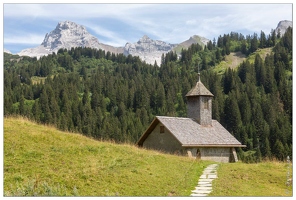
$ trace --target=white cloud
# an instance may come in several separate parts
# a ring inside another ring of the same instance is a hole
[[[100,42],[111,45],[118,46],[124,46],[126,42],[136,42],[144,33],[152,38],[172,43],[177,43],[186,40],[193,35],[198,35],[206,37],[209,39],[238,30],[246,30],[250,32],[257,32],[262,30],[268,34],[272,28],[276,28],[277,23],[281,20],[292,20],[292,4],[194,4],[8,4],[4,6],[4,19],[19,21],[29,21],[34,17],[37,29],[32,29],[31,35],[23,36],[5,37],[4,42],[36,43],[40,44],[46,33],[40,33],[37,26],[48,26],[43,24],[43,20],[50,20],[57,23],[64,20],[69,20],[85,26],[96,34]],[[116,22],[120,22],[126,26],[126,30],[132,30],[133,34],[124,33],[116,24],[112,25],[112,30],[104,23],[100,25],[98,21],[103,20],[107,21],[110,19]],[[10,34],[4,31],[5,36]],[[23,37],[26,41],[21,41]],[[98,36],[105,36],[101,38]]]
[[[40,45],[42,42],[45,36],[45,34],[39,35],[41,34],[25,34],[21,35],[14,35],[4,36],[4,43],[7,44],[33,44]]]
[[[86,26],[88,31],[92,30],[97,35],[101,35],[108,39],[99,38],[101,37],[97,36],[97,37],[100,43],[102,43],[110,45],[117,47],[124,46],[127,41],[126,40],[121,38],[121,37],[117,32],[111,31],[100,26],[96,24],[92,23],[85,22],[83,25]]]
[[[99,3],[93,4],[78,4],[72,3],[74,4],[4,4],[4,16],[7,17],[20,18],[24,17],[55,18],[84,18],[107,17],[125,17],[125,15],[129,15],[132,13],[136,13],[140,10],[151,5],[143,4],[103,4]]]

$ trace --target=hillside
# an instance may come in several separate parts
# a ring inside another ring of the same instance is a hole
[[[242,62],[246,60],[246,56],[240,52],[232,52],[228,55],[226,55],[224,60],[219,63],[219,64],[214,67],[213,71],[219,74],[223,74],[225,71],[225,70],[229,68],[234,69],[238,67]]]
[[[213,71],[219,73],[217,74],[222,74],[224,73],[226,69],[230,68],[231,69],[235,69],[244,61],[249,61],[250,63],[254,63],[256,54],[259,54],[262,59],[264,60],[268,54],[271,55],[272,53],[272,48],[263,48],[257,50],[253,53],[247,56],[244,54],[240,52],[232,52],[228,55],[225,56],[224,60],[214,67]]]
[[[138,148],[132,145],[120,145],[109,142],[97,141],[78,134],[62,132],[52,127],[37,124],[22,118],[4,118],[4,196],[189,196],[196,185],[203,170],[211,162],[193,160],[186,158]],[[218,171],[218,178],[213,181],[213,191],[209,196],[292,196],[292,185],[286,186],[287,179],[292,177],[292,165],[284,162],[267,162],[252,164],[239,163],[219,163]]]
[[[291,182],[293,175],[292,171],[293,166],[292,166],[291,162],[283,162],[269,161],[267,162],[258,163],[250,164],[241,163],[239,162],[234,164],[232,163],[226,163],[220,164],[217,171],[218,175],[217,179],[213,180],[213,191],[208,195],[213,197],[215,196],[219,196],[256,197],[279,196],[292,196],[293,183],[289,182],[289,179]]]
[[[200,79],[213,95],[212,108],[212,118],[218,121],[239,141],[248,147],[240,149],[239,156],[243,162],[259,162],[262,158],[283,160],[292,154],[292,31],[290,27],[282,38],[277,38],[275,32],[268,36],[252,37],[246,39],[236,32],[219,37],[216,44],[209,42],[206,48],[198,44],[191,45],[187,50],[183,50],[180,56],[173,52],[168,53],[162,57],[162,63],[160,67],[142,62],[140,58],[121,54],[116,55],[100,50],[89,48],[60,49],[57,54],[48,55],[39,59],[27,57],[16,57],[4,53],[4,116],[20,115],[42,124],[49,124],[63,131],[77,132],[97,140],[110,140],[120,143],[136,143],[142,134],[156,116],[187,117],[187,93],[196,83],[200,71]],[[242,62],[244,59],[249,62]]]
[[[174,51],[178,54],[180,54],[182,50],[183,49],[187,49],[193,44],[198,44],[204,47],[207,43],[208,41],[209,43],[209,39],[207,39],[203,37],[196,35],[195,35],[191,37],[187,40],[181,43],[176,45],[173,49],[173,51]]]
[[[199,162],[183,157],[163,154],[159,152],[140,149],[132,145],[120,145],[108,142],[97,141],[78,134],[73,134],[59,131],[54,128],[46,126],[42,126],[22,118],[4,118],[4,196],[11,196],[115,196],[189,196],[192,190],[196,186],[198,179],[202,172],[209,162]]]

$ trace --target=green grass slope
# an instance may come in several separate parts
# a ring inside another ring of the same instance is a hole
[[[120,145],[109,142],[103,142],[94,140],[78,134],[61,132],[51,127],[39,125],[25,119],[19,118],[4,118],[4,196],[189,196],[196,185],[203,170],[210,162],[199,162],[188,158],[165,154],[155,151],[150,151],[130,145]]]
[[[237,163],[226,163],[220,164],[217,171],[218,175],[217,179],[213,180],[212,184],[213,192],[211,192],[209,196],[233,196],[231,197],[240,196],[255,196],[259,197],[276,196],[292,196],[292,180],[293,172],[291,163],[286,163],[280,162],[271,161],[255,164],[247,164],[239,162]]]
[[[22,118],[4,118],[4,196],[189,196],[196,186],[204,168],[214,162],[196,161],[191,159],[138,148],[132,145],[124,144],[120,145],[109,142],[96,141],[79,134],[61,132],[52,127],[39,125]],[[219,177],[213,181],[213,190],[208,196],[292,196],[292,183],[286,184],[288,179],[292,178],[292,164],[281,162],[265,162],[253,164],[238,163],[220,163],[217,172]]]
[[[228,55],[226,55],[224,60],[222,61],[217,65],[213,68],[213,71],[218,73],[219,74],[224,74],[227,68],[235,69],[244,61],[249,61],[250,63],[254,63],[256,54],[259,54],[263,60],[264,60],[268,53],[270,55],[272,52],[272,48],[262,48],[264,49],[259,49],[253,53],[248,56],[248,57],[240,52],[232,52]]]

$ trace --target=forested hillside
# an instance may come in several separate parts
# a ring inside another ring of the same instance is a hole
[[[135,143],[151,122],[155,115],[160,115],[186,117],[186,99],[185,95],[197,81],[197,72],[201,71],[201,80],[208,89],[214,94],[213,107],[213,118],[217,120],[242,143],[248,146],[239,150],[239,157],[246,162],[259,161],[264,158],[276,158],[280,160],[292,155],[292,28],[289,28],[283,37],[273,31],[268,35],[262,32],[259,37],[255,34],[246,36],[236,33],[225,34],[218,37],[217,41],[210,41],[205,48],[195,43],[186,50],[182,50],[181,55],[171,52],[162,56],[161,66],[145,64],[137,57],[128,56],[87,48],[60,49],[57,54],[49,55],[40,59],[14,56],[10,54],[4,53],[4,115],[22,115],[39,123],[55,125],[58,129],[74,132],[79,132],[90,137],[101,140],[113,140],[117,142]],[[235,69],[228,68],[218,74],[215,69],[224,58],[232,52],[240,52],[249,57]],[[265,48],[272,48],[272,53],[260,57],[259,51]]]

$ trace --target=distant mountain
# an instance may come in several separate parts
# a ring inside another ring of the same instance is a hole
[[[116,54],[121,53],[128,55],[139,56],[141,60],[145,61],[147,63],[153,65],[156,61],[159,67],[161,63],[161,58],[162,54],[166,54],[170,51],[175,51],[178,55],[182,51],[180,50],[189,48],[193,43],[197,43],[203,46],[209,42],[209,39],[196,35],[190,37],[189,39],[178,44],[172,44],[157,40],[150,39],[146,34],[136,42],[134,43],[127,42],[124,47],[114,47],[106,44],[100,43],[98,39],[94,36],[87,32],[86,28],[73,22],[68,21],[64,21],[59,23],[54,30],[46,34],[44,39],[42,43],[38,47],[25,49],[18,53],[18,55],[23,56],[37,57],[38,58],[41,56],[47,55],[57,51],[62,48],[70,49],[73,47],[87,47],[109,51]],[[280,21],[276,29],[281,31],[282,36],[290,25],[292,28],[292,21],[284,20],[285,21]]]
[[[87,32],[86,28],[73,22],[68,21],[64,21],[59,23],[54,30],[46,34],[44,39],[40,46],[33,48],[25,49],[21,51],[21,52],[17,54],[21,56],[25,55],[38,58],[41,56],[47,55],[57,51],[62,48],[70,49],[73,47],[88,47],[97,49],[101,49],[112,52],[117,53],[123,53],[123,48],[118,48],[107,45],[100,43],[98,39],[94,36]]]
[[[293,25],[292,21],[284,20],[282,21],[280,21],[277,26],[275,30],[275,31],[277,34],[279,30],[282,37],[285,33],[288,27],[293,27]]]
[[[144,35],[138,42],[134,43],[127,43],[124,48],[124,54],[126,55],[130,54],[134,56],[139,56],[141,59],[146,61],[146,63],[152,64],[156,61],[159,66],[161,63],[161,58],[162,54],[166,54],[170,51],[176,51],[177,55],[181,52],[182,48],[186,49],[192,45],[193,43],[197,43],[203,46],[206,45],[209,40],[203,37],[195,35],[191,37],[187,40],[179,44],[172,44],[157,40],[150,39],[147,35]]]
[[[7,53],[12,54],[10,51],[4,48],[3,52]]]
[[[173,50],[177,52],[178,53],[180,53],[182,49],[186,49],[192,45],[192,44],[196,44],[196,43],[202,46],[205,46],[210,40],[201,36],[195,35],[191,37],[187,40],[175,46]]]
[[[172,44],[157,40],[150,39],[146,34],[137,42],[133,43],[127,42],[124,47],[115,47],[101,43],[99,41],[96,37],[87,32],[86,28],[83,26],[70,21],[59,22],[54,30],[46,34],[44,39],[42,43],[38,47],[25,49],[18,53],[17,54],[21,56],[39,57],[50,54],[54,52],[56,53],[60,48],[70,49],[73,47],[87,47],[109,51],[112,53],[122,53],[128,55],[139,56],[141,60],[142,60],[149,64],[154,64],[155,60],[159,66],[161,63],[161,58],[162,54],[165,54],[179,46],[182,48],[187,48],[193,43],[205,41],[209,41],[207,39],[197,36],[190,37],[193,38],[179,44]]]
[[[176,45],[167,43],[162,41],[150,39],[147,35],[144,35],[138,42],[134,43],[126,43],[125,47],[124,48],[124,54],[127,55],[131,54],[131,55],[135,56],[139,56],[141,60],[143,60],[150,64],[155,64],[155,60],[159,66],[161,63],[161,58],[162,54],[165,54],[173,49]]]

